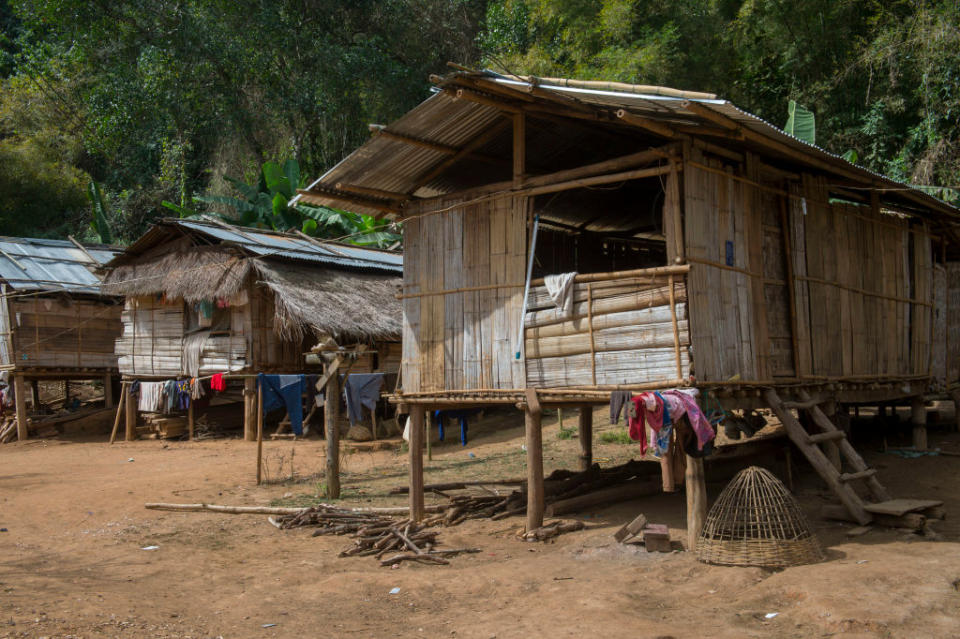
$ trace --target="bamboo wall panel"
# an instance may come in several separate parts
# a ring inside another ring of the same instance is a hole
[[[946,265],[947,307],[946,366],[946,374],[948,383],[960,381],[960,262],[949,262]]]
[[[0,284],[0,366],[6,369],[12,369],[15,365],[12,333],[12,324],[7,296],[9,290],[7,284]]]
[[[547,307],[545,286],[531,288],[531,298],[545,306],[529,312],[525,318],[525,337],[526,380],[530,387],[553,388],[597,384],[620,384],[633,385],[676,380],[690,373],[689,355],[690,335],[686,299],[686,285],[680,278],[674,285],[675,308],[671,312],[669,288],[662,277],[657,283],[636,278],[622,278],[589,284],[592,307],[588,309],[588,301],[576,303],[569,317],[561,317],[551,301]],[[588,284],[574,283],[574,297],[581,300]],[[673,317],[677,320],[677,334],[674,333]]]
[[[690,148],[683,173],[686,253],[693,263],[688,278],[689,299],[695,374],[700,380],[723,381],[739,374],[743,379],[757,379],[758,371],[754,305],[763,303],[756,295],[748,274],[753,250],[762,250],[758,232],[760,221],[758,213],[751,203],[754,194],[747,192],[744,182],[734,179],[734,170],[716,159],[705,158],[699,150]],[[697,163],[717,170],[709,171],[698,168]],[[731,268],[720,268],[707,263],[724,265]]]
[[[60,297],[55,298],[30,297],[7,300],[10,323],[12,327],[12,341],[14,362],[17,369],[38,368],[89,368],[109,370],[117,368],[117,358],[114,352],[114,343],[121,332],[121,306],[97,301]]]
[[[933,314],[933,327],[932,370],[934,379],[944,385],[947,381],[947,364],[946,360],[947,348],[947,294],[946,269],[940,265],[935,265],[933,269],[933,293],[934,297]]]
[[[525,198],[503,198],[457,208],[458,199],[448,198],[444,200],[431,200],[420,213],[440,208],[452,210],[425,218],[412,217],[405,224],[404,294],[422,294],[404,299],[402,381],[405,392],[490,388],[524,388],[526,371],[514,355],[518,336],[523,289],[515,285],[524,279],[527,239],[527,203]],[[488,287],[481,290],[464,290],[472,287]]]

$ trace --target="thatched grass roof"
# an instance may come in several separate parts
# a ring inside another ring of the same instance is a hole
[[[211,299],[231,298],[250,282],[265,286],[274,294],[276,309],[274,328],[281,337],[299,339],[307,330],[341,339],[401,339],[402,308],[395,296],[402,279],[395,275],[349,270],[247,257],[222,246],[209,246],[173,251],[156,258],[114,267],[103,280],[104,293],[129,296],[140,296],[162,294],[171,299],[179,298],[191,303]]]
[[[282,336],[298,336],[307,328],[319,334],[328,334],[341,338],[399,340],[402,327],[402,308],[396,294],[402,278],[392,275],[353,272],[285,263],[269,263],[258,259],[256,266],[258,279],[274,293],[276,306],[275,329]]]

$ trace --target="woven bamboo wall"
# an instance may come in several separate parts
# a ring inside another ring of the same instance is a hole
[[[689,281],[690,320],[696,377],[705,381],[724,381],[739,375],[739,379],[908,377],[930,373],[933,329],[933,260],[931,239],[924,223],[910,224],[906,217],[884,213],[875,197],[871,205],[833,201],[826,177],[782,174],[749,156],[739,165],[688,149],[683,174],[685,201],[684,219],[686,251],[692,265]]]
[[[25,297],[6,300],[10,326],[12,330],[13,364],[18,370],[43,368],[54,369],[101,369],[107,371],[117,368],[117,359],[114,353],[114,341],[121,332],[120,305],[91,300],[62,297]]]
[[[405,224],[402,381],[406,392],[485,388],[498,389],[523,388],[525,384],[523,364],[514,358],[520,324],[527,241],[527,200],[503,198],[463,207],[439,214],[409,219]],[[458,203],[455,199],[429,202],[431,210],[445,209]]]
[[[122,315],[123,332],[116,341],[116,353],[119,357],[120,372],[125,375],[151,377],[176,377],[183,374],[183,350],[185,323],[183,301],[167,302],[151,296],[134,298],[127,298]],[[247,361],[248,345],[244,326],[249,323],[250,305],[231,307],[230,335],[210,335],[203,347],[200,358],[200,375],[206,375],[220,372],[235,371],[245,368]]]
[[[530,387],[545,388],[593,385],[639,384],[679,380],[689,373],[689,329],[686,310],[686,286],[681,280],[674,283],[675,316],[671,310],[669,283],[663,279],[622,278],[574,285],[574,307],[570,317],[560,317],[544,286],[531,288],[528,307],[525,351],[527,382]],[[677,335],[673,332],[676,317]]]

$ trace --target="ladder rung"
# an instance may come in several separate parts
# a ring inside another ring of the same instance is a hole
[[[873,468],[853,473],[842,473],[839,478],[841,482],[848,482],[856,480],[868,478],[876,474],[877,470]]]
[[[834,431],[829,431],[811,435],[809,436],[807,441],[811,444],[842,439],[846,436],[843,430],[836,430]]]

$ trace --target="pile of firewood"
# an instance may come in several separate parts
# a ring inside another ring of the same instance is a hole
[[[339,556],[375,556],[381,560],[381,566],[392,566],[407,560],[421,563],[445,565],[450,562],[443,558],[463,553],[475,553],[481,550],[474,548],[448,549],[435,549],[440,531],[427,529],[440,519],[435,517],[422,523],[416,523],[408,519],[400,520],[380,514],[350,511],[324,505],[304,509],[299,513],[281,516],[273,520],[276,526],[282,529],[304,526],[317,526],[312,536],[329,535],[352,535],[353,544],[341,552]],[[399,553],[384,559],[384,555],[391,552]]]
[[[7,417],[0,424],[0,443],[7,443],[16,437],[17,431],[16,417]]]

